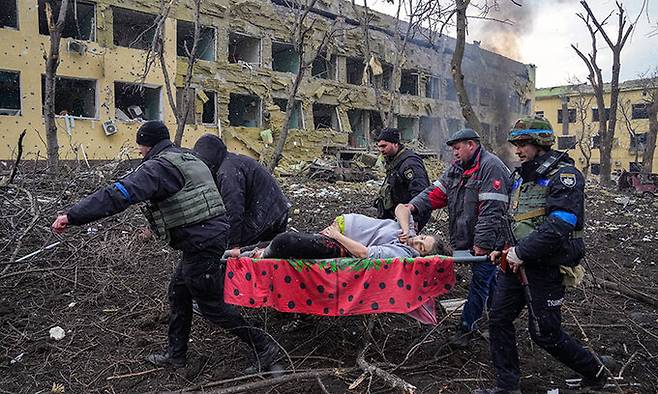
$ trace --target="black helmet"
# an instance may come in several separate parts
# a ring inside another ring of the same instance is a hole
[[[472,140],[479,141],[480,137],[478,133],[472,129],[468,128],[464,128],[454,133],[446,143],[449,146],[451,146],[458,142],[468,140]]]

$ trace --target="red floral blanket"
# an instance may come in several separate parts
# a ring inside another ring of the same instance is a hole
[[[456,283],[452,257],[432,256],[425,258],[376,260],[348,258],[320,260],[293,260],[232,258],[227,261],[224,291],[225,302],[246,307],[271,307],[279,311],[330,316],[354,315],[385,312],[408,313],[416,310],[424,304],[433,306],[433,298],[445,294]]]

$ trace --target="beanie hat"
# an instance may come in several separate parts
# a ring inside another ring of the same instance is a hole
[[[138,129],[136,139],[137,144],[145,146],[152,147],[162,140],[166,140],[170,139],[170,135],[167,127],[163,122],[158,120],[148,121],[145,123]]]
[[[384,128],[377,137],[376,140],[377,141],[383,140],[388,142],[395,143],[400,143],[400,132],[398,129],[394,128]]]

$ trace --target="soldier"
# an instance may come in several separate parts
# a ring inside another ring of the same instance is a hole
[[[520,266],[524,268],[531,296],[532,312],[529,317],[529,333],[534,342],[560,361],[583,376],[582,386],[602,387],[608,377],[599,359],[609,368],[615,366],[612,358],[595,356],[562,330],[560,309],[564,299],[565,289],[563,282],[565,275],[573,277],[574,267],[583,270],[579,265],[585,253],[583,238],[584,216],[584,177],[574,166],[574,161],[566,154],[551,149],[555,139],[550,123],[542,117],[526,117],[518,120],[509,134],[508,141],[514,145],[521,164],[514,173],[511,194],[510,213],[513,219],[510,237],[517,241],[516,245],[506,250],[509,267],[506,272],[500,271],[497,280],[497,287],[490,314],[490,349],[496,371],[496,388],[476,391],[481,394],[520,393],[519,379],[520,373],[514,322],[527,302],[523,288],[516,274]],[[501,252],[492,252],[492,259],[500,257]]]
[[[171,143],[167,127],[161,121],[148,121],[138,129],[136,140],[140,152],[144,158],[140,166],[133,172],[122,179],[86,197],[70,208],[66,214],[59,215],[51,227],[57,233],[63,233],[69,225],[82,225],[121,212],[133,204],[148,201],[145,211],[155,235],[168,241],[171,247],[182,251],[182,257],[169,283],[168,295],[170,307],[168,339],[168,349],[166,353],[149,355],[146,360],[158,366],[184,367],[186,360],[186,355],[192,320],[192,300],[197,301],[203,315],[212,322],[230,331],[255,350],[262,369],[269,369],[278,351],[277,345],[259,330],[251,327],[233,306],[225,304],[223,300],[223,287],[225,266],[219,262],[227,244],[228,223],[223,202],[210,172],[203,162],[190,153],[185,153]]]
[[[412,211],[424,215],[435,209],[447,207],[449,218],[450,243],[455,250],[470,250],[476,255],[487,255],[492,251],[502,247],[504,243],[504,229],[501,224],[505,215],[508,199],[509,170],[498,157],[484,149],[480,143],[480,137],[473,129],[462,129],[451,136],[446,145],[451,147],[455,160],[439,180],[410,201],[409,207]],[[449,342],[456,347],[466,347],[474,336],[477,321],[481,318],[486,303],[495,286],[495,278],[496,266],[488,263],[477,263],[471,265],[472,275],[468,297],[455,335],[449,338]]]
[[[385,157],[386,176],[380,188],[378,198],[374,201],[378,212],[377,217],[381,219],[395,219],[395,209],[398,204],[405,204],[424,190],[429,184],[429,179],[422,158],[410,149],[400,143],[400,130],[393,128],[384,128],[376,138],[378,151]],[[421,230],[430,219],[430,211],[426,212],[414,213],[414,218],[418,226],[417,232]]]

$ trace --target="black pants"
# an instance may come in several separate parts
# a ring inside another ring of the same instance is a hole
[[[319,234],[312,234],[289,232],[278,234],[264,251],[263,257],[290,258],[299,258],[318,259],[338,257],[345,257],[347,254],[346,250],[336,241],[332,239]]]
[[[286,232],[288,221],[288,212],[286,211],[283,215],[268,227],[262,232],[243,239],[241,246],[248,246],[257,244],[261,242],[268,241],[272,240],[276,235]]]
[[[169,341],[168,350],[170,355],[175,358],[184,358],[187,351],[192,321],[192,301],[196,300],[203,316],[211,322],[231,332],[257,351],[263,350],[269,340],[260,330],[255,329],[248,324],[235,307],[224,303],[223,297],[225,265],[219,263],[221,256],[214,253],[202,253],[191,255],[184,255],[177,267],[170,281],[168,293],[170,308],[170,315],[168,335]]]
[[[530,321],[529,328],[530,336],[535,343],[571,369],[586,377],[594,377],[601,367],[593,355],[576,340],[561,329],[561,307],[565,291],[561,283],[561,275],[558,267],[541,270],[526,268],[526,272],[532,297],[534,311],[536,315],[540,333],[535,331],[534,324]],[[526,304],[523,290],[516,274],[499,271],[497,279],[497,285],[490,314],[490,349],[496,373],[496,383],[499,388],[510,390],[518,389],[520,372],[514,322]]]

